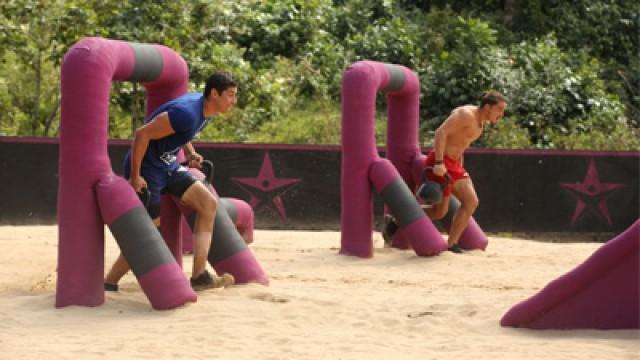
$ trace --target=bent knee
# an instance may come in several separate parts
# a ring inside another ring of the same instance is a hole
[[[209,193],[209,196],[204,197],[202,200],[202,205],[201,211],[212,215],[217,211],[218,205],[218,200],[213,194]]]
[[[473,213],[478,208],[479,204],[479,199],[475,196],[473,197],[468,198],[470,199],[464,199],[467,201],[465,201],[460,205],[467,211]]]
[[[196,201],[192,201],[190,205],[194,211],[195,211],[201,216],[213,216],[217,209],[218,205],[218,201],[214,195],[208,192],[204,193],[204,192],[200,194],[199,193]]]

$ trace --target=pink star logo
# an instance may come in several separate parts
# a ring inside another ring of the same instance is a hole
[[[597,216],[605,220],[611,227],[612,223],[606,202],[606,199],[612,191],[624,187],[624,185],[619,183],[601,183],[597,171],[594,160],[591,159],[587,173],[582,183],[561,183],[560,186],[569,192],[577,201],[576,207],[571,222],[573,226],[586,208]]]
[[[274,174],[273,168],[268,152],[265,155],[257,177],[253,178],[237,177],[233,177],[232,181],[245,191],[250,196],[249,203],[251,207],[255,210],[262,206],[271,204],[275,209],[283,222],[287,221],[286,210],[282,198],[283,195],[291,189],[293,185],[301,181],[299,178],[277,178]]]

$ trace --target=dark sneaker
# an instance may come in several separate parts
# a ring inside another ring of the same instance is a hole
[[[234,284],[234,277],[230,274],[226,273],[219,277],[213,276],[206,270],[196,278],[191,278],[190,281],[192,288],[196,291],[204,290],[211,288],[220,288],[229,286]]]
[[[119,289],[119,288],[118,284],[106,283],[105,281],[104,286],[104,290],[107,291],[117,292]]]
[[[393,236],[398,229],[398,226],[392,216],[387,214],[384,217],[383,227],[381,232],[385,243],[387,245],[391,245]]]
[[[454,253],[459,254],[464,253],[464,250],[461,248],[456,244],[448,248],[448,251],[450,251]]]

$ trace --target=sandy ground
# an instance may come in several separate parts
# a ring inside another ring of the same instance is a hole
[[[492,237],[487,252],[476,251],[458,255],[448,252],[433,258],[419,258],[411,251],[382,248],[380,234],[374,234],[375,256],[371,260],[339,256],[340,236],[339,232],[257,231],[252,249],[271,280],[271,286],[245,285],[199,293],[198,302],[173,310],[153,311],[132,274],[125,276],[119,293],[108,293],[105,305],[93,308],[72,306],[54,309],[57,253],[57,228],[53,226],[0,227],[0,359],[91,359],[98,358],[133,359],[543,359],[640,359],[640,331],[539,331],[499,327],[499,320],[510,307],[533,294],[550,281],[570,270],[587,258],[600,245],[596,243],[552,243],[518,239]],[[119,251],[109,233],[106,243],[106,264],[110,265]],[[184,267],[190,270],[191,258],[186,255]]]

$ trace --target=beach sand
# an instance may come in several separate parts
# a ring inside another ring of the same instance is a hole
[[[553,243],[514,238],[491,237],[488,249],[458,255],[448,252],[435,257],[417,257],[414,252],[384,248],[380,234],[374,233],[375,256],[369,260],[338,255],[340,232],[282,231],[257,230],[251,248],[271,280],[270,286],[243,285],[200,292],[197,302],[169,311],[154,311],[131,273],[123,279],[119,293],[107,293],[105,304],[93,308],[73,306],[58,309],[54,308],[57,253],[57,226],[2,226],[0,231],[0,359],[260,359],[640,359],[640,331],[559,330],[540,331],[499,327],[500,319],[513,305],[534,294],[549,282],[583,262],[601,244],[595,243]],[[109,266],[118,254],[116,243],[107,230],[105,265]],[[191,256],[184,256],[185,275],[190,273]]]

